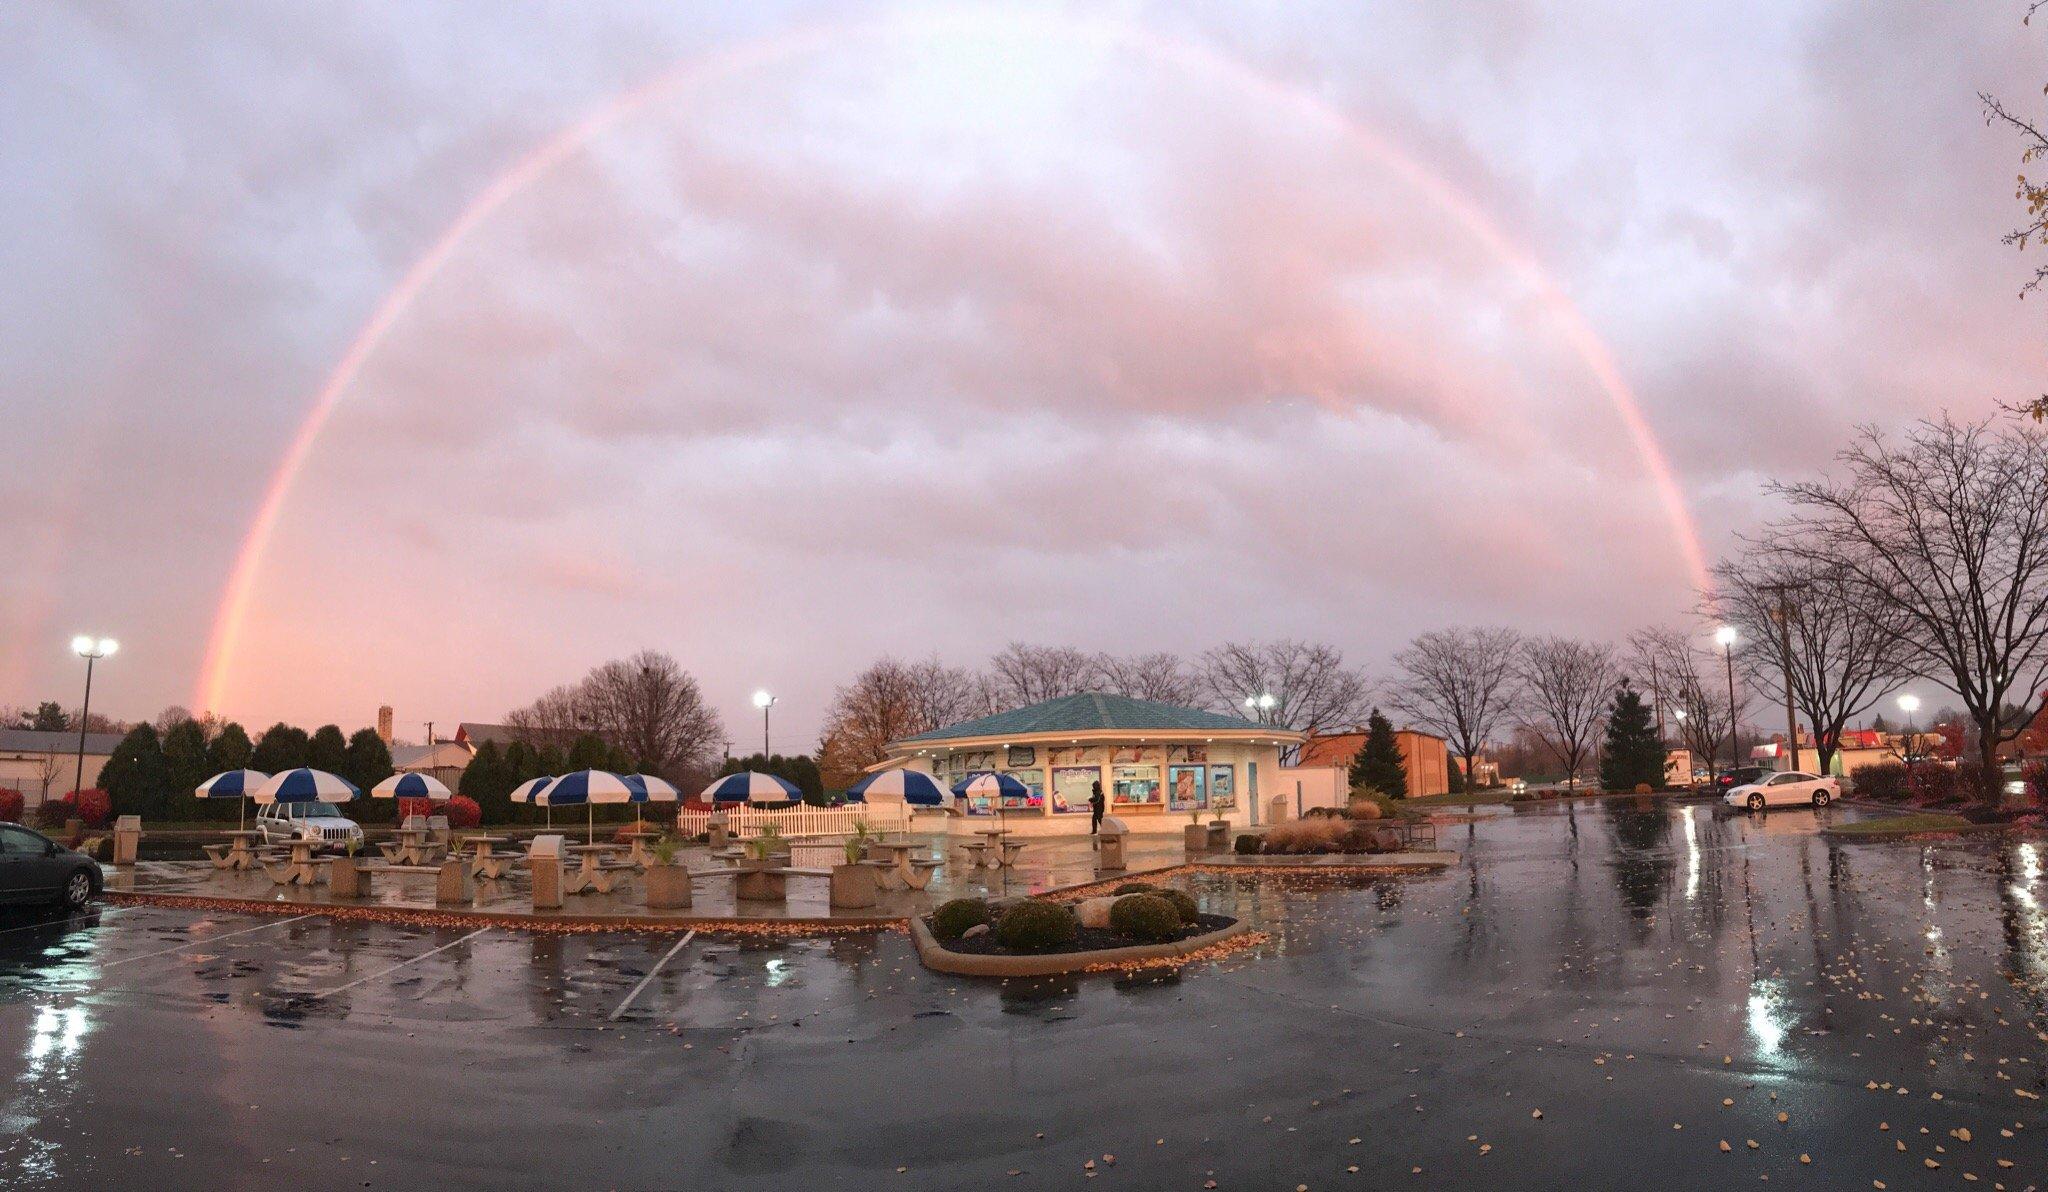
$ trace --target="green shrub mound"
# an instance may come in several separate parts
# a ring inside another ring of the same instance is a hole
[[[1141,882],[1127,882],[1115,888],[1111,893],[1115,896],[1120,896],[1145,893],[1157,893],[1161,887],[1151,883]]]
[[[1118,933],[1142,942],[1165,942],[1178,936],[1183,922],[1174,903],[1159,894],[1132,894],[1120,898],[1110,907],[1110,926]]]
[[[991,912],[985,900],[974,898],[960,898],[943,903],[932,914],[931,925],[933,933],[939,940],[957,939],[972,927],[991,922]]]
[[[1045,951],[1073,942],[1078,935],[1079,923],[1071,909],[1063,905],[1039,899],[1027,899],[1010,906],[994,924],[993,934],[998,943],[1010,948],[1027,952]]]
[[[1157,891],[1156,896],[1164,899],[1174,906],[1182,924],[1192,926],[1198,921],[1199,909],[1194,898],[1182,890],[1170,888],[1163,888]]]

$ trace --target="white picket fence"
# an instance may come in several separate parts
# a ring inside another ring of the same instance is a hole
[[[853,834],[856,821],[864,821],[872,832],[907,830],[910,825],[908,810],[902,803],[879,804],[822,808],[801,804],[785,809],[769,810],[741,807],[722,812],[734,836],[744,838],[758,835],[772,824],[783,837]],[[713,812],[685,810],[677,816],[678,831],[687,836],[706,832]]]

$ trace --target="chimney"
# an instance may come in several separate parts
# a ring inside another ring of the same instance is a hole
[[[384,705],[378,709],[376,730],[379,737],[387,747],[391,744],[393,737],[394,711],[390,705]]]

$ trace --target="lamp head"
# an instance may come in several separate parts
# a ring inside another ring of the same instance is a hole
[[[768,709],[777,699],[765,690],[758,690],[753,694],[752,701],[755,707],[761,709]]]
[[[1732,646],[1737,639],[1737,632],[1733,626],[1723,625],[1716,630],[1714,638],[1717,644],[1725,648]]]
[[[71,644],[73,650],[78,656],[96,659],[112,655],[118,650],[118,642],[110,637],[96,638],[89,635],[78,635],[73,638]]]
[[[1909,693],[1898,696],[1897,705],[1902,712],[1911,715],[1917,711],[1921,703],[1920,699],[1915,695]]]

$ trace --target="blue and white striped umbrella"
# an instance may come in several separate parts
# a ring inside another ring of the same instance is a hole
[[[627,803],[633,801],[633,790],[620,775],[598,770],[581,770],[558,778],[542,792],[535,801],[555,805]]]
[[[342,803],[358,798],[361,792],[358,787],[337,775],[325,771],[302,767],[277,774],[268,780],[252,794],[253,799],[258,805],[304,803]]]
[[[1009,797],[1028,797],[1031,793],[1030,787],[1008,774],[1001,772],[990,772],[977,775],[963,781],[952,788],[954,794],[964,798],[976,795],[994,798]]]
[[[195,796],[202,799],[235,797],[238,801],[238,823],[245,824],[246,799],[270,779],[267,774],[249,769],[238,769],[224,772],[209,778],[195,789]]]
[[[870,796],[898,799],[912,806],[942,807],[952,804],[954,795],[945,785],[928,773],[908,768],[897,768],[874,773],[862,779],[846,792],[850,802],[866,802]]]
[[[622,776],[624,781],[633,793],[629,801],[634,803],[653,802],[674,802],[680,800],[680,791],[672,784],[657,776],[636,774]]]
[[[541,804],[543,800],[538,796],[555,780],[552,776],[542,776],[525,781],[508,793],[508,800],[515,803]]]
[[[442,783],[430,776],[411,772],[394,774],[372,787],[371,796],[377,798],[425,799],[435,801],[445,801],[452,797],[452,792]]]
[[[244,798],[250,796],[269,779],[269,775],[249,769],[237,769],[214,775],[198,786],[194,793],[197,798]]]
[[[795,786],[775,775],[751,771],[745,771],[718,779],[704,789],[698,797],[707,803],[729,805],[749,803],[795,803],[803,797]]]

